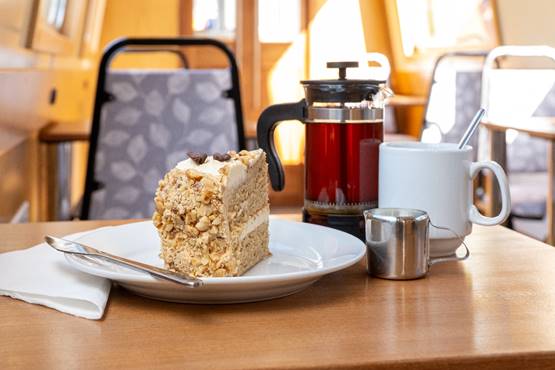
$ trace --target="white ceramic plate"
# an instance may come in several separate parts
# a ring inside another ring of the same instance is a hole
[[[147,274],[106,263],[99,259],[90,259],[67,254],[66,259],[75,268],[86,273],[111,279],[127,289],[145,297],[162,300],[187,303],[234,303],[266,300],[293,294],[309,286],[324,275],[349,267],[359,261],[365,254],[365,244],[352,235],[329,228],[311,224],[281,220],[270,220],[270,248],[272,256],[262,261],[241,277],[202,278],[204,284],[197,288],[190,288],[173,283],[156,279]],[[77,239],[78,241],[96,248],[127,258],[162,267],[164,262],[159,258],[159,237],[150,220],[126,225],[102,228]]]

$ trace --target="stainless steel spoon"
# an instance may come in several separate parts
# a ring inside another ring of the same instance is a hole
[[[464,134],[463,135],[459,143],[458,148],[461,149],[467,144],[471,137],[474,133],[479,124],[480,124],[481,120],[486,112],[485,108],[480,108],[473,118]]]
[[[145,272],[156,278],[166,280],[193,288],[201,286],[203,284],[202,280],[183,274],[174,272],[154,266],[131,260],[104,252],[80,243],[50,236],[45,236],[46,243],[55,249],[61,252],[79,255],[92,256],[101,258],[106,261],[122,266],[130,268],[138,271]]]

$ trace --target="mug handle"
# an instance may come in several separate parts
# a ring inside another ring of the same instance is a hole
[[[492,226],[500,224],[506,220],[510,214],[511,206],[510,192],[507,177],[502,167],[498,163],[491,161],[482,161],[480,162],[473,162],[470,166],[470,177],[474,178],[481,169],[488,169],[492,171],[495,176],[501,192],[501,200],[502,204],[500,213],[496,216],[492,217],[487,217],[482,215],[477,208],[473,203],[469,212],[469,220],[473,223],[488,226]]]

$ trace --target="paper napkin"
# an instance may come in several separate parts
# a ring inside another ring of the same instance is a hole
[[[33,247],[23,250],[18,250],[0,254],[0,294],[25,301],[29,303],[43,305],[62,312],[89,319],[98,319],[102,318],[109,295],[111,284],[109,280],[87,274],[74,269],[66,261],[63,253],[54,250],[45,243],[42,243]],[[64,238],[74,240],[89,232],[69,235]]]

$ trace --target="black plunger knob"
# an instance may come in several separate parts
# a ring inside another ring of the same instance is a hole
[[[354,61],[349,61],[345,62],[327,62],[327,68],[338,68],[339,70],[339,79],[342,80],[346,79],[346,69],[349,68],[356,68],[359,66],[358,62]]]

